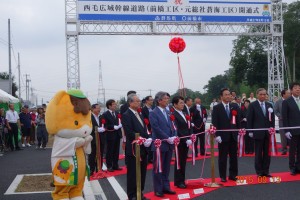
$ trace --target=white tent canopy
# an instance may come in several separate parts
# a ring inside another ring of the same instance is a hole
[[[0,102],[9,103],[18,103],[19,101],[20,100],[16,98],[4,91],[0,89]]]

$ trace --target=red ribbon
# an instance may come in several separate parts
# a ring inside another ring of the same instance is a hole
[[[245,156],[244,155],[244,137],[246,133],[246,130],[244,129],[240,129],[238,135],[238,153],[239,157]]]
[[[117,119],[118,117],[119,126],[121,123],[121,114],[119,114],[121,113],[117,114]]]
[[[270,128],[269,131],[270,136],[269,137],[269,155],[270,157],[272,153],[273,156],[277,155],[278,152],[277,147],[275,134],[276,132],[275,128]]]
[[[190,139],[191,137],[192,145],[192,160],[194,166],[195,164],[195,147],[194,143],[196,142],[197,136],[195,134],[191,134]]]
[[[132,153],[135,157],[134,145],[136,142],[136,144],[141,146],[146,140],[145,138],[141,137],[140,137],[136,140],[135,140],[131,143],[132,145]]]
[[[236,110],[232,110],[231,114],[232,112],[232,120],[231,122],[234,126],[236,124],[236,120],[237,112]]]
[[[172,113],[170,116],[170,119],[172,123],[173,128],[176,132],[177,129],[175,125],[175,121],[174,123],[175,119],[175,117]]]
[[[187,120],[189,130],[191,125],[190,121],[191,119],[189,115],[185,115],[186,120]]]
[[[160,172],[160,173],[162,172],[161,159],[161,153],[160,151],[161,141],[160,139],[156,139],[154,142],[154,143],[156,150],[156,173]]]
[[[148,135],[152,134],[151,133],[148,129],[148,126],[150,122],[149,121],[147,118],[144,118],[144,123],[145,123]]]
[[[103,119],[101,119],[102,128],[104,128],[104,123],[105,125],[106,121],[103,117]]]
[[[177,169],[180,169],[179,161],[178,146],[180,142],[180,138],[179,137],[175,137],[174,140],[175,149],[175,153],[176,161]]]

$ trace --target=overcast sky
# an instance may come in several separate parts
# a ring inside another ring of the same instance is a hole
[[[141,98],[150,94],[150,88],[153,96],[159,90],[167,91],[172,94],[178,89],[177,56],[169,50],[168,45],[172,36],[106,36],[79,36],[79,43],[81,88],[88,96],[93,104],[97,99],[99,79],[99,60],[102,60],[102,71],[103,83],[106,93],[106,99],[113,98],[118,100],[121,96],[125,96],[128,90],[136,90]],[[0,72],[8,71],[8,45],[7,20],[11,19],[12,44],[13,48],[12,65],[13,75],[18,76],[17,63],[17,53],[20,52],[22,78],[21,85],[22,97],[25,98],[25,74],[30,74],[31,84],[38,96],[39,103],[49,101],[58,90],[66,89],[67,79],[66,56],[65,23],[65,0],[0,0]],[[204,92],[203,88],[211,77],[222,73],[229,68],[230,54],[232,50],[232,41],[235,37],[221,36],[217,37],[211,36],[184,36],[186,47],[185,51],[180,54],[181,64],[185,87],[199,91]],[[283,0],[283,2],[291,3],[296,0]]]

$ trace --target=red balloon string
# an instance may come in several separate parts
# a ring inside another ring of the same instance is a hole
[[[180,64],[180,59],[178,54],[177,53],[178,65],[178,71],[179,81],[179,85],[180,95],[184,97],[186,96],[186,92],[185,90],[183,78]]]

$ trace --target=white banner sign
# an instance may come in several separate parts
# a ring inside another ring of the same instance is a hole
[[[77,3],[78,19],[84,21],[98,20],[103,21],[131,21],[135,22],[142,21],[158,21],[181,22],[236,22],[267,23],[271,22],[271,0],[213,0],[209,1],[203,0],[78,0]]]

